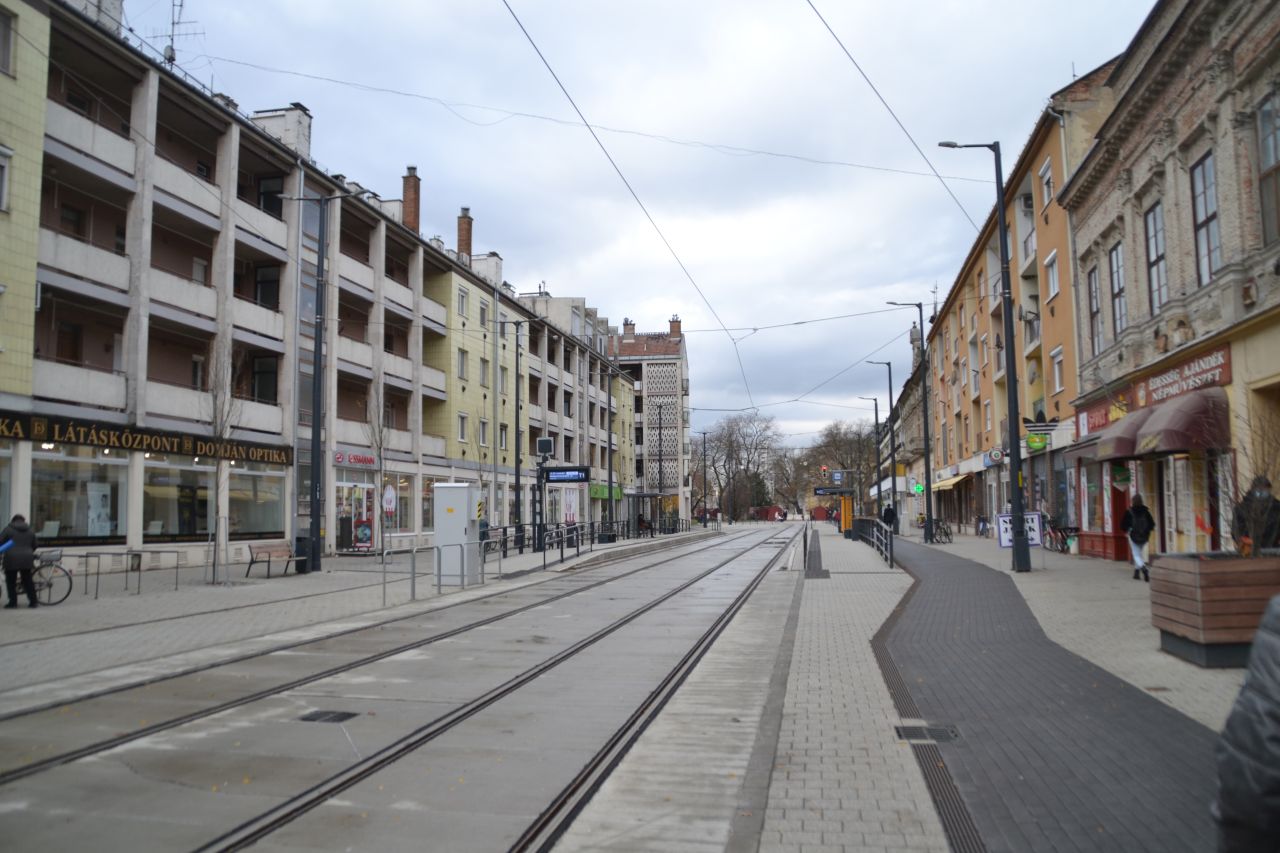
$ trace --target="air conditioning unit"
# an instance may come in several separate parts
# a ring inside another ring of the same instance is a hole
[[[1032,193],[1027,193],[1020,196],[1021,206],[1023,210],[1029,213],[1034,212],[1034,201]]]

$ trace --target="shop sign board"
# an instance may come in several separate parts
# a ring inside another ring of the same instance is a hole
[[[1138,407],[1154,405],[1204,387],[1228,385],[1231,381],[1230,345],[1224,345],[1185,361],[1136,383],[1136,395]]]
[[[0,438],[24,440],[40,443],[69,444],[104,448],[284,465],[292,465],[292,448],[287,446],[273,446],[231,439],[223,439],[123,425],[28,413],[0,411]]]
[[[999,548],[1013,548],[1013,533],[1012,514],[1006,513],[997,514],[997,530]],[[1024,528],[1029,546],[1041,546],[1041,515],[1037,512],[1026,512],[1024,516]]]
[[[334,456],[335,464],[353,466],[373,466],[377,465],[377,457],[369,454],[355,453],[344,453],[341,451],[335,451]]]

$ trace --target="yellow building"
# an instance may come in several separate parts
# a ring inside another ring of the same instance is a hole
[[[1013,424],[1013,437],[1021,443],[1027,509],[1045,512],[1062,524],[1072,524],[1074,502],[1063,452],[1075,437],[1072,401],[1076,395],[1076,333],[1071,291],[1072,256],[1067,215],[1056,199],[1057,191],[1083,156],[1094,131],[1110,109],[1109,92],[1101,86],[1110,64],[1079,79],[1053,95],[1006,179],[1003,199],[1007,224],[1019,415],[1057,425],[1045,436],[1026,436],[1023,424]],[[980,515],[992,519],[1010,500],[1005,324],[997,219],[993,210],[972,247],[929,332],[931,404],[935,502],[935,516],[961,526],[972,526]]]
[[[39,231],[40,195],[48,67],[49,19],[38,4],[6,1],[0,4],[0,104],[4,105],[0,112],[0,316],[5,317],[0,335],[0,408],[30,410],[32,388],[32,365]],[[13,484],[11,473],[14,448],[8,441],[0,441],[0,507],[25,507],[29,500],[29,484]]]

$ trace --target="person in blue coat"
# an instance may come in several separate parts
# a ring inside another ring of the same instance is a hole
[[[4,605],[6,609],[17,608],[17,581],[20,576],[30,608],[36,608],[38,604],[32,576],[37,539],[35,534],[30,528],[24,516],[16,514],[0,534],[0,546],[8,545],[4,557],[4,573],[8,602]]]

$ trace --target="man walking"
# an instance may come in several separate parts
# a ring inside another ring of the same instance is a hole
[[[1147,566],[1147,546],[1155,525],[1154,519],[1140,495],[1135,495],[1130,507],[1126,511],[1121,522],[1120,529],[1128,535],[1134,567],[1133,579],[1138,580],[1140,572],[1142,580],[1149,582],[1149,572]]]

